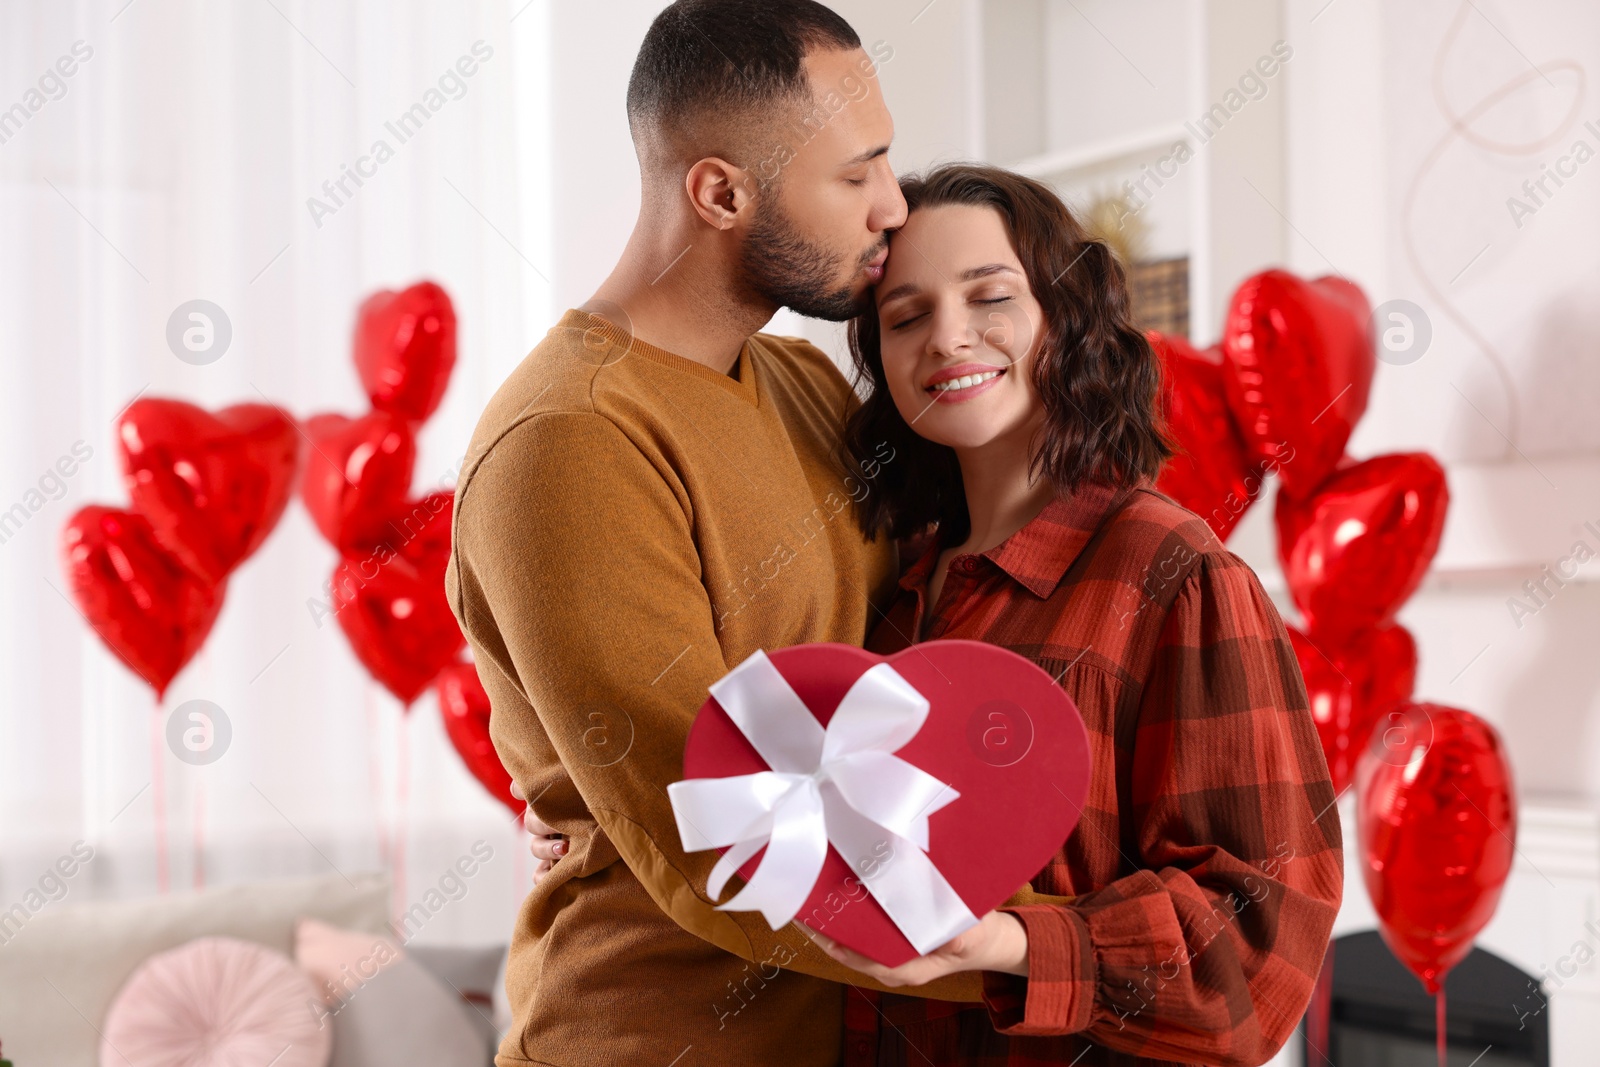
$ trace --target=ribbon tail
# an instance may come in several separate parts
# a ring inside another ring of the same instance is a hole
[[[872,822],[854,809],[828,783],[821,790],[827,818],[829,840],[917,952],[924,956],[980,922],[923,850],[904,837]]]
[[[725,853],[719,859],[708,876],[707,891],[709,897],[714,901],[720,896],[728,881],[746,862],[767,844],[765,828],[760,836],[754,836],[736,843]]]
[[[774,811],[771,836],[766,843],[766,852],[753,876],[733,899],[716,907],[723,911],[759,910],[774,931],[792,921],[810,895],[825,862],[829,841],[821,797],[815,784],[808,781],[788,794]]]

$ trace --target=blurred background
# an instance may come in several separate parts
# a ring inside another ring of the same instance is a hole
[[[59,555],[63,526],[86,503],[126,508],[114,424],[136,398],[277,405],[297,418],[370,409],[351,357],[358,308],[370,295],[431,279],[449,294],[458,323],[458,359],[438,410],[419,427],[412,496],[449,490],[475,420],[495,388],[564,310],[585,300],[619,255],[633,222],[639,184],[622,105],[627,77],[656,0],[308,3],[303,0],[3,2],[0,8],[0,909],[23,900],[79,841],[94,852],[28,922],[80,904],[296,877],[356,886],[367,871],[389,872],[388,914],[401,915],[476,849],[489,853],[414,933],[417,946],[503,947],[531,865],[510,810],[474,779],[449,739],[432,689],[406,708],[365,670],[319,604],[338,557],[296,499],[263,547],[231,576],[215,629],[160,702],[93,634],[70,594]],[[1510,969],[1484,994],[1482,1064],[1594,1062],[1600,999],[1600,653],[1600,163],[1600,105],[1586,74],[1600,59],[1600,6],[1566,0],[836,0],[874,54],[898,132],[890,161],[901,174],[955,159],[984,159],[1048,180],[1088,215],[1116,217],[1141,325],[1213,346],[1237,286],[1267,267],[1355,281],[1374,307],[1402,307],[1417,339],[1380,357],[1368,407],[1346,450],[1352,458],[1425,450],[1445,467],[1451,506],[1432,570],[1398,617],[1418,645],[1417,698],[1472,709],[1499,729],[1517,777],[1521,819],[1513,876],[1479,947]],[[1271,483],[1229,540],[1295,621],[1276,549]],[[199,699],[221,710],[229,741],[210,763],[185,760],[164,733],[172,709]],[[202,362],[169,342],[175,314],[197,300],[230,339]],[[1362,1053],[1361,1021],[1401,995],[1345,989],[1346,1063],[1423,1063]],[[1338,930],[1358,949],[1375,925],[1356,867],[1347,795],[1347,899]],[[839,328],[783,313],[772,326],[844,355]],[[1391,1019],[1387,1056],[1432,1033]]]

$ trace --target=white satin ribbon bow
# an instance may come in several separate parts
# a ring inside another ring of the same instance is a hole
[[[793,920],[812,891],[831,843],[920,955],[938,947],[979,922],[927,856],[929,816],[960,797],[956,790],[893,754],[917,734],[928,715],[929,702],[887,663],[876,664],[855,682],[824,729],[763,652],[758,650],[710,688],[710,692],[772,770],[742,776],[693,779],[672,783],[667,789],[686,852],[729,846],[708,878],[708,894],[715,899],[738,869],[765,845],[767,853],[745,887],[718,910],[759,910],[775,931]]]

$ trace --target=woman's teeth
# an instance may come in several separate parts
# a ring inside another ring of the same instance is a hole
[[[1003,372],[996,370],[989,372],[966,376],[934,384],[931,389],[937,392],[943,392],[970,387],[995,378]]]

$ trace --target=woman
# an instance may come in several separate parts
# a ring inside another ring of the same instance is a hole
[[[962,969],[984,971],[982,1007],[867,993],[848,997],[846,1063],[1091,1064],[1262,1064],[1294,1030],[1319,971],[1342,890],[1341,834],[1331,786],[1283,622],[1247,566],[1221,546],[1204,522],[1150,487],[1169,449],[1158,426],[1159,366],[1147,340],[1129,321],[1123,274],[1105,245],[1089,238],[1054,193],[1034,181],[992,168],[955,165],[901,183],[911,214],[895,237],[873,310],[852,323],[852,353],[872,392],[846,431],[852,468],[886,439],[905,460],[883,467],[877,491],[858,506],[867,536],[932,537],[902,577],[899,592],[868,645],[882,655],[931,638],[976,638],[1016,650],[1058,678],[1085,718],[1097,771],[1077,829],[1031,885],[949,945],[895,969],[882,967],[819,936],[829,954],[890,986],[918,984]]]

